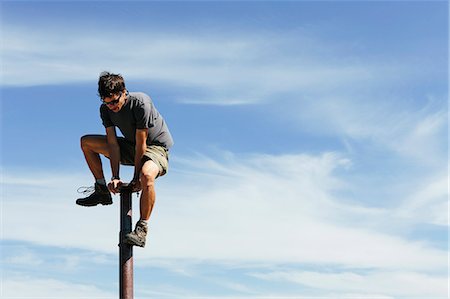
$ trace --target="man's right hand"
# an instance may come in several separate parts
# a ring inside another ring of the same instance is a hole
[[[120,192],[120,188],[123,183],[120,179],[112,179],[108,184],[108,189],[111,193],[116,194]]]

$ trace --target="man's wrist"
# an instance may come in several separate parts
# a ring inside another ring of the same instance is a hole
[[[117,176],[113,176],[111,177],[111,181],[116,180],[120,180],[120,178],[117,174]]]

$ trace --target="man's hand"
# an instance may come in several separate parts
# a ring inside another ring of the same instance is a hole
[[[108,183],[108,189],[111,193],[115,194],[120,192],[120,188],[123,183],[120,179],[114,179],[109,182],[111,183]]]
[[[131,186],[132,190],[132,192],[136,192],[141,191],[142,188],[141,187],[140,180],[138,179],[134,179],[128,184]]]

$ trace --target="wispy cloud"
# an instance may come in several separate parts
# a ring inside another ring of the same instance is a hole
[[[348,137],[350,149],[353,140],[374,142],[375,146],[382,145],[402,155],[428,163],[440,164],[447,147],[445,143],[447,119],[446,95],[427,91],[412,98],[405,85],[418,86],[441,70],[413,65],[404,57],[398,57],[395,64],[352,55],[351,46],[330,44],[317,33],[313,34],[304,29],[293,29],[282,34],[263,32],[259,35],[242,33],[234,36],[216,36],[205,34],[189,35],[154,33],[150,34],[138,31],[124,33],[122,43],[116,43],[113,37],[102,33],[78,30],[70,33],[53,29],[28,28],[4,24],[2,50],[4,64],[2,85],[13,86],[70,83],[85,81],[95,82],[100,71],[107,69],[123,73],[129,79],[162,81],[179,90],[189,89],[190,93],[180,92],[175,96],[179,102],[190,104],[236,105],[263,103],[272,103],[271,111],[284,115],[285,124],[322,135]],[[140,45],[131,51],[129,46],[138,40]],[[104,49],[116,49],[105,57]],[[39,77],[33,72],[40,69]]]
[[[427,275],[411,272],[397,272],[375,271],[362,274],[348,271],[332,273],[332,272],[292,271],[283,272],[281,271],[263,274],[257,272],[251,275],[269,281],[286,281],[296,283],[305,286],[333,292],[333,294],[330,298],[342,297],[348,294],[358,294],[357,298],[386,298],[387,296],[404,297],[443,298],[447,296],[447,277],[442,275],[439,276]],[[379,294],[378,296],[373,294]]]
[[[44,261],[41,257],[31,250],[23,248],[18,249],[20,250],[15,250],[14,255],[10,256],[6,256],[5,252],[1,256],[5,259],[2,261],[4,265],[5,264],[13,265],[17,266],[28,266],[26,267],[34,266],[38,266],[42,265]]]
[[[338,46],[320,37],[320,32],[311,33],[304,29],[291,29],[282,34],[268,31],[255,34],[230,35],[155,33],[150,34],[138,31],[123,33],[122,43],[116,43],[114,38],[106,33],[92,31],[48,29],[20,27],[4,24],[2,50],[4,64],[2,84],[8,86],[72,83],[82,81],[96,82],[99,72],[106,69],[123,73],[127,78],[139,80],[154,80],[175,87],[177,101],[188,104],[236,105],[264,103],[272,103],[271,110],[282,115],[288,125],[319,134],[370,142],[384,146],[400,154],[423,161],[438,164],[447,146],[444,142],[446,137],[447,111],[445,91],[425,91],[413,98],[405,85],[418,86],[441,71],[430,67],[413,66],[407,57],[398,57],[395,63],[360,56],[352,52],[352,45],[343,43]],[[139,47],[130,48],[139,39]],[[108,49],[110,55],[104,56],[104,49]],[[39,77],[33,72],[40,69]]]
[[[52,279],[37,279],[33,277],[25,276],[16,276],[12,277],[3,278],[1,294],[2,298],[62,298],[73,299],[88,298],[105,299],[116,298],[117,294],[107,291],[101,290],[92,285],[86,285],[73,283],[69,283],[65,281]]]
[[[315,96],[347,90],[360,90],[370,86],[379,86],[380,82],[391,86],[400,79],[404,81],[411,77],[411,69],[405,64],[382,64],[378,61],[368,61],[363,64],[356,59],[352,59],[345,47],[337,47],[303,29],[293,29],[282,34],[271,32],[262,32],[258,35],[243,33],[237,36],[201,34],[192,35],[188,34],[161,33],[131,32],[122,33],[121,43],[117,43],[115,37],[104,33],[77,30],[68,34],[67,30],[45,29],[20,27],[4,24],[2,54],[4,58],[3,77],[3,84],[13,86],[70,83],[81,81],[95,80],[98,73],[106,68],[115,71],[119,71],[127,77],[142,80],[156,80],[165,82],[181,88],[187,87],[198,89],[198,94],[193,98],[180,97],[179,100],[188,103],[217,104],[221,105],[244,104],[271,101],[274,97],[278,99],[287,93],[294,93],[297,97],[307,95]],[[33,70],[40,69],[40,76],[35,76]],[[139,40],[139,47],[129,48]],[[104,56],[104,49],[108,49],[109,55]]]
[[[446,260],[446,253],[426,243],[411,240],[399,234],[385,231],[386,223],[402,221],[391,208],[377,209],[344,203],[334,196],[335,192],[345,190],[350,183],[335,173],[336,169],[343,171],[351,165],[348,159],[337,154],[329,153],[317,156],[303,155],[255,155],[240,157],[228,153],[219,160],[200,156],[196,159],[180,159],[175,162],[179,169],[189,169],[191,172],[178,171],[176,166],[170,177],[162,179],[158,186],[158,202],[152,220],[151,235],[149,241],[152,251],[136,251],[136,256],[143,258],[155,257],[222,260],[261,261],[330,264],[337,264],[355,267],[376,267],[389,269],[426,270],[441,269]],[[91,209],[74,206],[74,194],[67,192],[76,181],[69,176],[65,185],[55,192],[36,193],[33,199],[13,189],[6,188],[7,201],[3,201],[3,233],[5,238],[26,240],[43,244],[93,249],[102,252],[116,252],[118,226],[116,205]],[[23,225],[24,218],[20,216],[24,209],[33,210],[33,215],[29,219],[34,225]],[[68,214],[73,219],[83,219],[83,221],[67,221]],[[91,235],[90,242],[85,241]]]
[[[405,198],[403,203],[399,208],[397,212],[399,216],[413,219],[417,222],[421,221],[425,223],[431,223],[436,225],[447,226],[449,225],[449,215],[444,212],[449,210],[448,191],[449,184],[448,173],[444,173],[440,175],[437,174],[428,181],[424,182],[411,191],[410,195]]]
[[[316,97],[305,97],[300,101],[292,101],[287,105],[281,105],[275,108],[277,113],[282,114],[285,123],[294,127],[301,131],[312,132],[317,136],[326,136],[343,140],[350,154],[363,154],[370,157],[371,150],[384,151],[380,157],[398,158],[410,161],[410,165],[432,168],[439,172],[444,170],[447,154],[448,116],[446,96],[441,95],[409,97],[405,99],[398,96],[391,95],[381,99],[370,95],[344,94],[346,93]]]

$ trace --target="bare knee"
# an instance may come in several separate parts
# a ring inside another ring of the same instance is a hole
[[[143,187],[153,187],[155,182],[155,177],[152,173],[148,172],[141,171],[141,183]]]
[[[90,147],[91,143],[92,136],[90,135],[85,135],[81,137],[80,142],[81,147],[83,150],[87,150]]]
[[[98,145],[99,145],[106,142],[106,137],[102,135],[85,135],[81,137],[80,142],[81,147],[83,151],[90,150],[91,150],[98,147]]]
[[[158,166],[153,162],[153,161],[149,160],[144,163],[144,164],[141,170],[140,177],[141,175],[141,183],[142,187],[153,187],[157,176],[158,176],[159,170]]]

